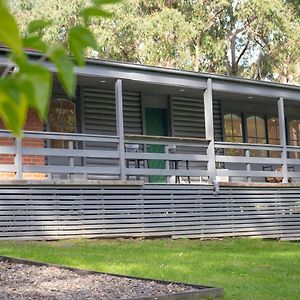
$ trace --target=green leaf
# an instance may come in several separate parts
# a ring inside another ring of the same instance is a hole
[[[31,37],[27,37],[23,38],[23,44],[24,48],[37,50],[38,51],[42,52],[46,52],[47,48],[47,46],[45,42],[43,42],[39,36],[29,36]]]
[[[88,7],[83,10],[82,10],[81,14],[84,20],[85,24],[88,22],[89,18],[94,17],[110,17],[114,14],[110,12],[108,12],[98,7],[92,6],[90,7]]]
[[[23,54],[22,41],[20,37],[19,30],[18,26],[15,19],[11,13],[9,11],[7,4],[5,0],[0,0],[0,18],[1,22],[0,27],[0,45],[1,43],[12,49],[17,55],[21,55]]]
[[[33,92],[29,100],[29,106],[33,108],[37,111],[39,115],[42,120],[46,120],[48,113],[50,98],[52,90],[52,76],[50,72],[47,68],[40,64],[30,63],[21,66],[20,71],[17,75],[19,79],[29,83],[33,87]]]
[[[34,33],[38,32],[46,28],[51,25],[52,21],[48,20],[40,19],[36,19],[38,20],[34,20],[29,23],[27,28],[27,32],[31,34]]]
[[[90,47],[94,49],[98,48],[97,47],[97,43],[95,39],[93,34],[86,28],[82,26],[78,25],[70,29],[68,37],[68,40],[71,52],[72,52],[78,65],[83,66],[84,64],[84,50],[86,47]]]
[[[56,66],[58,73],[58,77],[63,88],[69,97],[73,97],[75,93],[76,79],[73,68],[74,68],[74,65],[70,58],[67,54],[65,49],[63,47],[59,46],[55,46],[49,51],[49,55],[48,55],[51,60]]]
[[[0,116],[3,121],[6,128],[12,131],[15,135],[20,136],[26,120],[28,108],[28,101],[32,94],[32,91],[30,87],[30,84],[28,85],[12,76],[0,80]]]

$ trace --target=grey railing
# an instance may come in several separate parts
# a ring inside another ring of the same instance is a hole
[[[24,173],[44,173],[46,178],[51,179],[53,174],[57,174],[59,179],[59,174],[63,174],[68,175],[67,179],[76,178],[76,174],[81,174],[84,179],[90,174],[113,175],[118,176],[120,173],[120,167],[118,163],[114,165],[109,163],[113,160],[119,160],[119,155],[118,148],[119,138],[115,136],[95,135],[65,133],[43,132],[37,132],[25,131],[21,138],[13,138],[8,131],[0,131],[0,136],[2,143],[11,144],[10,146],[0,146],[0,155],[6,155],[6,159],[7,163],[0,164],[0,172],[14,172],[16,175],[16,179],[24,179]],[[105,166],[98,164],[89,164],[85,162],[89,159],[99,159],[106,162]],[[40,157],[38,162],[31,162],[33,157]],[[40,146],[36,147],[32,146],[36,141],[40,141]],[[14,159],[10,161],[7,155],[14,156]],[[96,147],[89,147],[89,143],[96,144]],[[55,147],[54,143],[60,144],[60,148]]]
[[[45,179],[103,179],[120,179],[122,174],[126,174],[126,179],[141,179],[152,182],[174,182],[209,181],[213,182],[215,178],[208,178],[212,175],[208,170],[209,155],[207,153],[210,141],[203,139],[171,137],[160,137],[136,135],[125,135],[125,145],[123,155],[124,159],[120,159],[120,140],[118,136],[67,133],[39,132],[24,131],[22,138],[15,138],[7,131],[1,130],[0,135],[0,173],[14,173],[16,179],[26,179],[26,174],[43,174]],[[300,146],[289,146],[262,144],[215,142],[216,180],[225,180],[219,176],[227,177],[229,181],[237,179],[243,181],[263,181],[288,182],[300,177]]]
[[[207,150],[209,141],[203,139],[191,138],[167,137],[162,137],[135,135],[127,135],[125,138],[125,146],[126,172],[127,176],[131,176],[147,178],[150,176],[161,176],[162,182],[166,179],[167,182],[178,182],[185,181],[190,182],[192,177],[198,177],[198,182],[200,177],[205,177],[209,176],[207,168],[208,159]],[[152,180],[159,180],[159,178],[152,178]]]
[[[208,177],[207,164],[208,160],[207,151],[208,141],[199,139],[170,137],[160,137],[129,135],[125,137],[124,161],[120,160],[119,137],[115,136],[65,133],[24,131],[21,139],[13,137],[8,131],[1,130],[0,135],[0,157],[4,163],[0,164],[0,172],[11,172],[16,174],[15,179],[26,179],[28,174],[43,174],[45,179],[93,179],[98,178],[102,179],[121,178],[121,173],[125,174],[127,179],[142,179],[149,182],[153,176],[161,176],[167,182],[175,182],[190,181],[191,177]],[[39,158],[38,162],[32,158]],[[154,178],[154,182],[158,180],[160,178]],[[8,159],[3,159],[6,154]],[[40,142],[37,147],[36,141]]]
[[[226,142],[215,142],[216,154],[216,174],[220,176],[227,176],[231,178],[237,177],[247,179],[247,181],[269,181],[280,182],[291,181],[291,172],[289,172],[290,168],[294,168],[295,161],[287,157],[287,148],[292,151],[297,149],[292,149],[288,146],[265,144],[234,143]],[[300,147],[296,147],[300,151]]]

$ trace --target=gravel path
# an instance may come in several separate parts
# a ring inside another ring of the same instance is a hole
[[[188,286],[177,284],[163,284],[152,281],[146,281],[101,274],[96,274],[80,275],[70,270],[53,267],[28,265],[24,264],[0,261],[0,299],[100,299],[129,299],[150,296],[156,296],[173,293],[193,291],[197,291],[196,289]]]

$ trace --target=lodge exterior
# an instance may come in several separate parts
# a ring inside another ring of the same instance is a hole
[[[0,136],[0,239],[52,239],[79,236],[95,237],[112,236],[162,236],[202,238],[233,236],[254,236],[300,240],[300,161],[297,156],[300,151],[300,87],[232,77],[190,72],[101,60],[88,60],[85,67],[76,69],[78,84],[76,98],[71,100],[66,97],[55,79],[54,87],[48,122],[42,125],[34,113],[30,112],[22,139],[14,138],[3,129]],[[4,50],[0,50],[0,73],[11,64]],[[46,66],[55,74],[55,68],[46,61]],[[31,53],[31,59],[35,60],[39,55]]]

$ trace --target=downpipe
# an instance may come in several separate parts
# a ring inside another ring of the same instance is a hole
[[[214,194],[214,195],[218,195],[220,190],[219,182],[215,179],[213,180]]]

